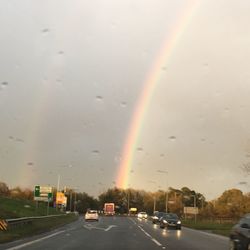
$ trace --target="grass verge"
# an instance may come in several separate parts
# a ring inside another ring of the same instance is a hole
[[[185,226],[191,228],[208,232],[228,237],[232,228],[234,224],[230,223],[221,223],[221,224],[209,221],[197,221],[197,223],[193,222],[195,221],[185,220],[187,221],[182,221],[183,226]]]
[[[77,216],[73,214],[68,214],[70,215],[66,215],[57,217],[53,217],[41,219],[34,220],[31,224],[27,224],[22,226],[18,226],[14,228],[11,228],[6,231],[0,231],[0,243],[3,243],[11,241],[29,236],[33,236],[34,235],[52,230],[56,228],[74,221],[78,219],[78,216]]]

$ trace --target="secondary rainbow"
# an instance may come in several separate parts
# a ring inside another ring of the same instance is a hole
[[[129,174],[133,161],[134,153],[136,149],[137,142],[146,112],[147,108],[150,103],[155,88],[161,77],[162,68],[166,66],[169,61],[171,55],[180,37],[184,31],[190,20],[194,12],[198,5],[198,1],[189,1],[189,4],[185,7],[172,32],[165,40],[161,49],[160,49],[151,69],[148,74],[143,85],[144,87],[142,92],[138,99],[131,121],[123,149],[122,154],[121,161],[118,170],[118,174],[116,183],[118,187],[123,188],[127,188],[129,180]]]

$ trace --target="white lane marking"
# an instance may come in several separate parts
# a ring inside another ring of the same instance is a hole
[[[153,242],[159,246],[161,246],[163,245],[156,240],[157,239],[152,239]]]
[[[129,219],[136,225],[137,225],[140,230],[148,237],[157,245],[163,247],[161,248],[166,249],[160,242],[155,239],[141,227],[144,226],[142,224],[138,225],[135,221],[130,218]]]
[[[89,224],[85,225],[83,225],[83,227],[89,230],[96,229],[97,230],[101,230],[106,232],[110,230],[111,228],[116,227],[118,226],[114,225],[111,225],[107,227],[109,228],[96,227]]]
[[[111,228],[116,227],[118,226],[115,225],[110,225],[109,227],[105,229],[105,231],[109,231]]]
[[[57,235],[65,232],[65,230],[61,231],[60,231],[49,235],[39,239],[25,243],[18,246],[16,246],[6,249],[7,250],[15,250],[20,249],[25,247],[36,243],[44,240],[55,236]]]
[[[144,234],[148,236],[150,238],[152,238],[152,236],[145,231],[141,226],[138,226],[143,233],[144,231]]]
[[[163,245],[155,239],[148,233],[140,226],[138,224],[138,226],[142,232],[152,240],[156,245],[161,246]]]
[[[132,219],[130,218],[128,219],[131,221],[136,225],[138,224]]]

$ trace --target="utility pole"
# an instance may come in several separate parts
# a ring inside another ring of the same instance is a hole
[[[195,225],[197,221],[196,205],[196,195],[194,195],[194,201],[195,215]]]
[[[154,199],[153,212],[154,213],[156,209],[156,198],[154,194]]]
[[[72,189],[70,189],[70,212],[72,209]]]
[[[166,213],[168,213],[168,190],[167,188],[166,195]]]
[[[128,215],[130,215],[130,210],[129,212],[130,206],[130,193],[128,188],[128,198],[127,205]]]
[[[76,190],[75,190],[74,203],[74,212],[76,212]]]

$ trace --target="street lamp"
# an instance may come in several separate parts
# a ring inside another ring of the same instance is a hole
[[[166,206],[165,204],[166,209],[166,213],[168,213],[168,187],[167,178],[168,172],[164,170],[157,170],[158,173],[162,173],[166,174]]]
[[[192,195],[190,196],[194,197],[194,206],[195,220],[195,225],[197,221],[197,215],[196,211],[197,213],[196,206],[196,195]]]

